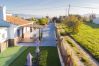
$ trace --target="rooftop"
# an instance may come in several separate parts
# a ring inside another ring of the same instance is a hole
[[[0,27],[9,27],[11,25],[5,21],[1,20],[0,21]]]
[[[18,17],[12,16],[8,16],[7,14],[7,20],[6,21],[10,23],[18,25],[22,25],[30,23],[30,22],[24,19]]]

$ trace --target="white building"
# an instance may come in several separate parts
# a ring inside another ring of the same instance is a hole
[[[0,6],[0,52],[1,52],[6,48],[9,46],[16,46],[16,45],[20,40],[26,36],[27,36],[27,33],[29,37],[30,33],[29,35],[30,32],[30,27],[26,25],[30,25],[31,23],[26,20],[22,19],[18,17],[15,17],[11,15],[7,15],[6,12],[6,7],[4,6]]]

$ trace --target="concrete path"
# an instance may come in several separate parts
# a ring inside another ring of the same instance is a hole
[[[40,44],[40,46],[56,46],[56,41],[55,28],[55,24],[53,23],[49,23],[48,26],[47,26],[43,28],[42,29],[43,35],[42,40]],[[37,46],[37,43],[19,43],[18,46]]]

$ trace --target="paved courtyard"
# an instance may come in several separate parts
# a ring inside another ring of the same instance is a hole
[[[43,28],[42,29],[43,34],[42,39],[41,43],[40,41],[40,46],[56,46],[56,41],[55,28],[55,24],[53,23],[49,23],[48,26],[47,26]],[[36,46],[37,44],[38,43],[34,43],[30,42],[32,43],[19,43],[18,46]],[[38,34],[38,33],[37,32],[37,34]]]

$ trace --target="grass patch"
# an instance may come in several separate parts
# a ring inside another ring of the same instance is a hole
[[[81,46],[82,46],[86,49],[99,61],[99,25],[91,23],[87,23],[89,24],[82,24],[79,29],[79,33],[71,36],[75,39],[75,40],[81,44]]]
[[[57,48],[55,47],[40,47],[41,54],[40,52],[41,56],[40,54],[40,66],[61,66],[60,63],[58,55]],[[12,66],[24,66],[26,62],[26,57],[28,53],[28,52],[32,52],[30,53],[34,56],[35,51],[35,47],[30,47],[24,51],[17,59],[13,61],[14,62],[9,65]]]
[[[9,64],[11,64],[23,51],[28,47],[11,47],[7,48],[4,52],[0,53],[0,66],[9,66]]]

